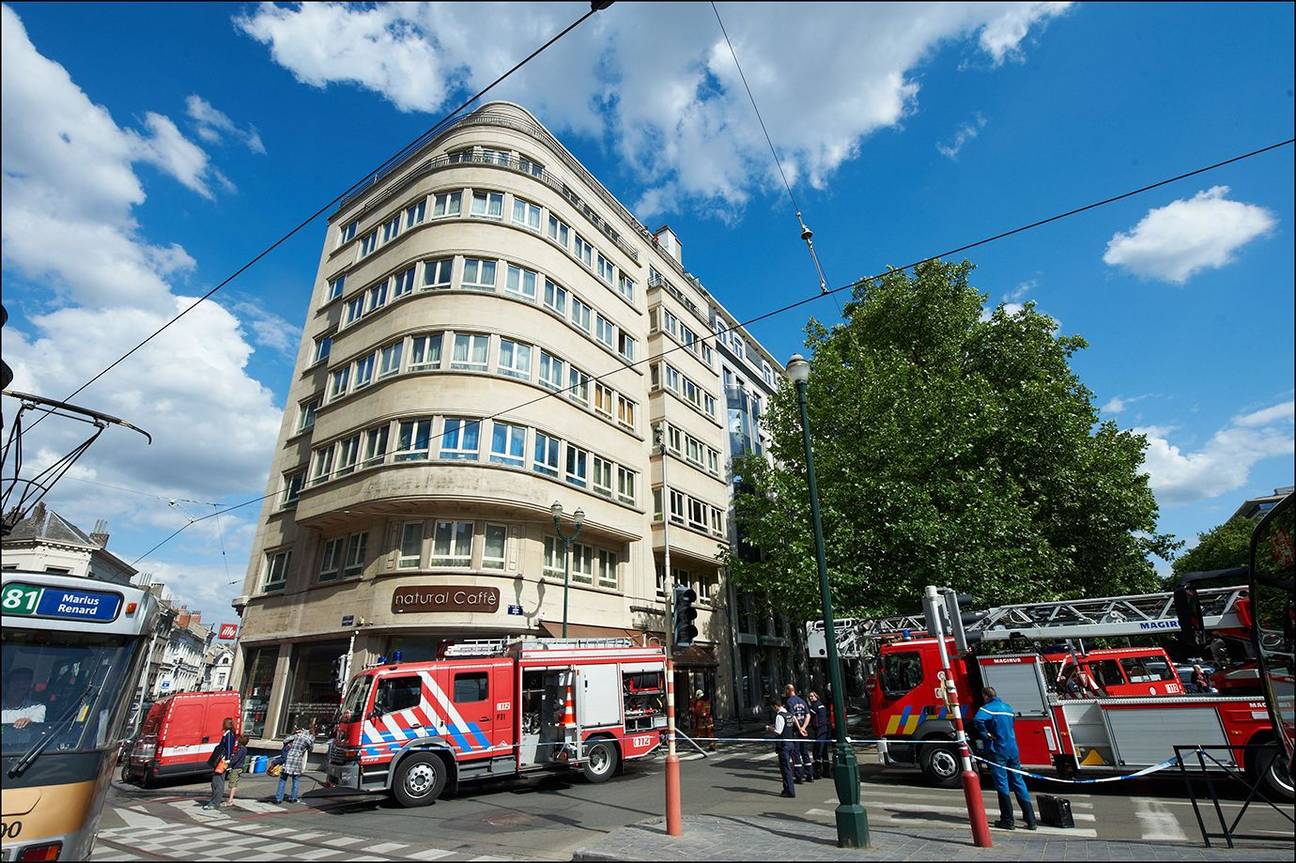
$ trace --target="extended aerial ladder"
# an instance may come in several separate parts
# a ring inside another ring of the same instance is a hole
[[[991,608],[983,619],[965,625],[966,632],[988,642],[1024,639],[1034,641],[1059,641],[1071,638],[1118,637],[1177,633],[1180,627],[1172,591],[1147,594],[1009,605]],[[843,658],[860,659],[874,657],[876,640],[882,635],[926,631],[926,621],[921,613],[880,618],[844,618],[835,622],[838,655]],[[1208,630],[1236,629],[1243,626],[1237,615],[1237,602],[1248,594],[1245,585],[1199,590],[1204,628]],[[827,654],[823,620],[814,620],[806,623],[807,650],[811,658],[824,658]]]

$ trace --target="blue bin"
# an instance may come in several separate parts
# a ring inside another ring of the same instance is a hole
[[[262,756],[256,756],[253,760],[251,773],[255,774],[262,774],[266,772],[269,760],[268,756],[260,755]]]

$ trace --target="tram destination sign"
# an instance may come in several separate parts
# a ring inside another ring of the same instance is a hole
[[[66,620],[80,620],[99,623],[108,623],[116,619],[122,604],[122,595],[114,592],[60,588],[11,582],[4,586],[0,601],[4,616],[22,616]]]
[[[435,585],[431,586],[408,586],[395,588],[392,599],[392,612],[397,614],[410,613],[470,612],[496,613],[500,606],[500,597],[498,588],[467,585]]]

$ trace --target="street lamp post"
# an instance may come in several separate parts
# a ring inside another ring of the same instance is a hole
[[[848,742],[844,691],[837,650],[817,486],[813,461],[807,402],[807,389],[810,370],[809,364],[800,354],[793,354],[786,367],[795,387],[799,406],[818,573],[820,585],[827,654],[835,717],[836,754],[834,776],[839,803],[835,811],[839,847],[868,847],[869,835],[867,812],[860,802],[859,774],[856,754]]]
[[[560,502],[555,501],[550,508],[557,537],[563,542],[564,569],[564,582],[562,628],[562,638],[568,638],[568,607],[570,572],[570,550],[571,544],[578,536],[582,528],[585,514],[579,507],[574,514],[575,529],[570,536],[565,534],[561,525],[561,518],[563,514],[563,508]]]

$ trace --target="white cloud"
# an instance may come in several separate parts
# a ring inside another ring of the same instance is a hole
[[[1038,280],[1034,279],[1028,279],[1021,282],[1011,291],[1004,294],[1003,299],[1006,301],[1018,301],[1022,299],[1038,286]]]
[[[254,126],[250,125],[245,129],[238,126],[224,113],[196,94],[191,94],[186,101],[186,109],[189,116],[194,122],[197,136],[210,143],[220,143],[228,135],[240,141],[252,151],[263,155],[267,152],[259,133]]]
[[[297,351],[301,333],[300,328],[278,315],[252,302],[237,302],[232,310],[241,316],[245,325],[251,330],[253,339],[257,345],[276,351],[291,359]]]
[[[585,135],[609,145],[645,187],[638,208],[643,217],[677,209],[683,201],[717,211],[741,206],[755,190],[773,189],[780,180],[712,11],[704,4],[616,4],[578,28],[489,95],[522,103],[553,128]],[[916,108],[919,86],[916,71],[942,44],[970,40],[996,64],[1017,53],[1031,28],[1062,12],[1067,4],[721,4],[727,27],[791,180],[822,188],[841,163],[856,156],[864,137],[896,124]],[[401,4],[369,6],[315,3],[291,7],[263,4],[235,21],[245,33],[268,46],[272,57],[307,85],[352,84],[379,94],[403,111],[433,112],[448,107],[451,98],[485,85],[588,8],[587,4]]]
[[[1131,405],[1150,397],[1150,393],[1140,395],[1123,397],[1118,395],[1111,398],[1107,403],[1102,406],[1101,411],[1111,415],[1116,415],[1121,413]]]
[[[1129,233],[1116,232],[1108,244],[1102,260],[1109,265],[1123,267],[1139,277],[1159,279],[1180,284],[1201,270],[1221,268],[1231,262],[1234,252],[1247,243],[1271,231],[1277,223],[1276,216],[1262,207],[1226,199],[1230,189],[1226,186],[1215,186],[1198,193],[1193,198],[1176,200],[1163,207],[1151,209]]]
[[[143,238],[133,211],[146,200],[136,164],[149,163],[207,197],[222,180],[203,152],[161,114],[146,113],[143,130],[123,129],[70,78],[65,68],[39,54],[12,8],[2,7],[3,153],[3,260],[7,275],[17,274],[5,293],[10,304],[23,303],[24,324],[11,319],[4,333],[4,358],[15,370],[14,388],[55,397],[66,395],[193,300],[172,284],[195,270],[196,262],[180,245]],[[247,373],[252,350],[238,317],[219,303],[205,302],[77,398],[79,404],[122,417],[153,434],[153,445],[130,431],[109,427],[77,465],[75,477],[163,496],[212,501],[235,495],[251,497],[261,492],[282,415],[270,391]],[[82,526],[107,517],[115,535],[132,528],[162,537],[188,519],[153,497],[65,481],[46,500]],[[23,438],[30,465],[54,460],[87,436],[85,425],[49,417]],[[168,559],[209,560],[215,547],[204,526],[179,538]],[[250,527],[228,520],[227,549],[236,576],[242,573],[250,544]],[[20,277],[53,290],[15,294]],[[115,542],[110,547],[129,560],[132,551]],[[6,419],[17,408],[7,400]],[[256,334],[257,320],[246,325]]]
[[[1150,485],[1163,505],[1180,505],[1216,496],[1243,486],[1247,481],[1251,468],[1262,459],[1291,454],[1296,443],[1293,438],[1293,423],[1296,419],[1296,403],[1289,401],[1237,417],[1217,432],[1198,450],[1186,453],[1167,439],[1174,429],[1154,426],[1134,429],[1139,433],[1147,435],[1149,445],[1144,466],[1150,477]]]
[[[952,160],[957,159],[958,154],[966,143],[976,138],[981,130],[986,126],[988,120],[981,114],[977,112],[971,122],[963,124],[956,132],[951,142],[947,144],[937,144],[936,149],[944,156]]]

